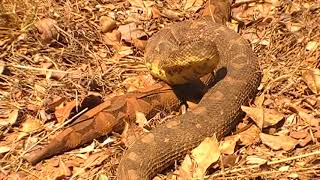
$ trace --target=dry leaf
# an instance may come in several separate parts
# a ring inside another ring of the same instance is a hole
[[[110,17],[106,16],[102,16],[100,19],[100,22],[101,30],[103,33],[110,32],[114,29],[115,29],[117,25],[116,26],[116,21],[115,21]]]
[[[128,0],[128,1],[132,6],[141,8],[145,8],[144,4],[142,0]]]
[[[316,118],[312,115],[302,111],[298,111],[298,115],[302,118],[304,122],[311,126],[319,126],[320,120],[319,118]]]
[[[155,79],[152,76],[152,75],[148,73],[149,74],[143,75],[141,75],[130,77],[126,79],[122,82],[122,85],[126,87],[127,91],[128,92],[132,92],[137,90],[142,89],[149,87],[150,87],[156,83]]]
[[[289,170],[290,166],[282,166],[279,168],[279,172],[280,171],[284,172]]]
[[[49,18],[47,18],[39,21],[34,24],[38,31],[41,35],[41,38],[45,41],[51,41],[52,39],[56,39],[58,35],[58,32],[56,28],[57,24],[58,23],[54,20]]]
[[[4,127],[15,124],[17,121],[19,114],[19,110],[17,109],[13,109],[15,110],[12,110],[8,113],[7,118],[3,119],[0,119],[0,126],[6,126]]]
[[[95,150],[96,144],[94,140],[91,144],[85,147],[79,149],[79,153],[81,153],[81,154],[93,152]]]
[[[133,54],[133,52],[132,47],[125,46],[121,46],[120,50],[118,51],[116,57],[115,58],[119,57],[117,58],[119,58],[127,56]]]
[[[180,15],[180,14],[179,12],[168,9],[164,9],[162,12],[162,15],[167,18],[171,20],[178,20]]]
[[[203,4],[203,0],[187,0],[184,7],[184,10],[187,10],[191,12],[195,12],[199,10],[202,6]]]
[[[299,145],[302,147],[306,146],[308,143],[312,141],[312,138],[310,134],[308,134],[307,137],[301,140],[301,138],[299,141]]]
[[[296,139],[302,139],[307,137],[308,136],[308,132],[304,130],[300,130],[302,131],[294,131],[290,132],[290,135],[289,136]]]
[[[319,93],[320,93],[320,70],[318,69],[308,69],[310,70],[306,70],[302,75],[303,79],[306,83],[311,91],[316,94]]]
[[[199,146],[192,150],[192,154],[190,156],[186,156],[185,160],[183,161],[179,170],[180,176],[181,176],[186,179],[198,178],[202,178],[205,176],[206,170],[210,165],[218,160],[220,156],[219,145],[219,144],[215,136],[208,138],[202,141],[202,142]]]
[[[99,174],[98,180],[109,180],[108,176],[104,174]]]
[[[240,136],[240,141],[243,143],[240,143],[247,146],[258,142],[259,140],[259,136],[260,130],[257,126],[253,125],[250,128],[244,131],[239,134]]]
[[[268,146],[274,150],[277,150],[282,149],[286,151],[289,151],[295,148],[295,146],[299,143],[298,140],[292,138],[288,136],[275,136],[262,133],[260,133],[260,138],[263,144],[267,145]]]
[[[47,89],[41,85],[39,84],[35,84],[34,87],[35,92],[41,94],[46,94]]]
[[[256,108],[244,106],[241,106],[241,109],[245,112],[246,112],[249,117],[255,122],[260,129],[275,125],[276,124],[284,118],[283,114],[277,111],[272,109],[260,108]]]
[[[193,6],[196,0],[187,0],[185,5],[184,8],[186,10]]]
[[[151,12],[152,10],[152,18],[157,19],[155,18],[160,18],[161,17],[161,13],[160,12],[156,7],[152,7]]]
[[[144,113],[136,111],[135,113],[136,119],[136,123],[138,123],[138,126],[142,128],[143,128],[146,123],[148,122],[147,118],[146,118]]]
[[[118,29],[118,30],[121,34],[121,39],[129,43],[133,43],[133,39],[142,39],[147,37],[147,34],[141,29],[137,27],[136,23],[128,23],[130,24],[120,25]]]
[[[72,100],[74,101],[67,102],[65,106],[60,106],[56,108],[55,113],[55,117],[56,117],[58,122],[61,123],[62,123],[69,117],[72,110],[74,108],[77,106],[76,100]]]
[[[226,137],[226,138],[220,145],[220,149],[221,153],[230,155],[234,153],[234,151],[236,144],[239,140],[240,139],[240,135],[233,135],[235,136],[230,136]]]
[[[39,131],[43,129],[43,126],[40,120],[38,119],[34,119],[30,117],[28,118],[27,118],[25,122],[22,123],[22,126],[21,131],[24,132],[28,133],[35,132]]]
[[[49,98],[44,100],[43,105],[45,107],[49,109],[49,110],[53,110],[60,105],[66,100],[64,97],[56,96],[50,96]]]
[[[250,164],[261,165],[266,163],[268,161],[262,158],[260,158],[256,156],[249,156],[247,157],[246,158],[246,164]]]
[[[310,51],[314,51],[317,50],[317,49],[319,45],[319,43],[315,41],[311,41],[309,42],[308,42],[306,46],[306,50]]]
[[[107,159],[108,159],[111,154],[109,151],[102,151],[100,152],[94,153],[89,156],[84,163],[84,166],[88,168],[93,167],[99,166],[100,165]]]
[[[59,177],[70,177],[72,174],[72,172],[69,167],[67,167],[65,163],[60,159],[59,162]],[[58,177],[57,179],[59,179]]]
[[[104,43],[113,47],[116,51],[120,50],[122,45],[121,44],[121,34],[118,30],[114,30],[110,33],[105,33],[102,35],[103,41]]]
[[[12,149],[10,147],[6,146],[0,146],[0,154],[3,154],[8,152]]]

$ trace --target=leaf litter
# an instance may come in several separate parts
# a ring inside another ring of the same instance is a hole
[[[70,105],[58,114],[60,105],[76,100],[80,102],[93,92],[105,97],[143,87],[145,83],[139,80],[141,74],[149,74],[143,64],[143,50],[146,40],[164,26],[173,22],[197,17],[206,1],[196,0],[151,2],[139,0],[125,1],[117,1],[111,4],[106,1],[51,2],[39,0],[35,1],[25,0],[19,2],[3,0],[0,11],[6,15],[0,17],[0,41],[0,120],[1,136],[0,147],[1,167],[0,178],[32,179],[36,176],[42,178],[59,178],[63,177],[82,178],[100,177],[106,179],[113,179],[123,148],[119,147],[122,138],[115,134],[110,135],[113,140],[101,145],[89,146],[84,155],[75,150],[39,163],[36,167],[22,161],[20,154],[34,143],[47,143],[53,132],[57,131],[62,123],[67,121],[74,106]],[[255,106],[247,106],[247,117],[239,124],[235,135],[225,138],[225,143],[220,145],[220,149],[202,148],[201,153],[211,156],[218,152],[222,151],[219,161],[215,158],[199,165],[198,176],[213,178],[272,178],[287,177],[305,179],[314,178],[320,170],[317,161],[320,150],[318,141],[320,136],[319,56],[320,28],[319,5],[312,1],[248,1],[236,0],[232,6],[233,19],[230,26],[241,33],[243,37],[249,40],[253,49],[259,58],[263,74],[263,79]],[[220,167],[221,163],[229,156],[232,167]],[[194,171],[192,163],[184,170],[186,175]],[[140,120],[141,126],[146,123],[141,113]],[[20,138],[18,133],[26,131],[26,135]],[[124,81],[138,76],[137,80]],[[253,120],[255,124],[245,128]],[[101,152],[104,158],[99,158]],[[193,158],[189,155],[191,162]]]

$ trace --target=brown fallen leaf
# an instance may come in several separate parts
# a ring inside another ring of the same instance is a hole
[[[162,13],[161,15],[171,20],[178,20],[180,16],[180,13],[176,11],[168,9],[164,9],[163,11],[162,9]]]
[[[256,108],[244,106],[241,106],[241,108],[257,125],[260,129],[275,125],[276,124],[284,118],[283,114],[277,111],[272,109],[260,108]]]
[[[221,155],[221,162],[223,163],[223,167],[227,168],[230,167],[234,167],[236,164],[239,158],[239,156],[234,154],[230,154],[232,155]]]
[[[117,30],[113,30],[112,32],[108,32],[103,34],[102,36],[103,40],[104,43],[108,45],[113,47],[116,51],[120,50],[122,45],[121,42],[121,33]]]
[[[311,126],[315,126],[315,127],[319,126],[320,120],[320,118],[316,118],[311,114],[309,114],[307,110],[300,107],[296,105],[292,104],[291,104],[286,105],[290,108],[290,110],[298,114],[298,115],[303,121],[304,122],[309,125]]]
[[[69,117],[72,110],[74,108],[77,106],[77,101],[75,100],[68,102],[64,105],[62,103],[62,106],[58,106],[55,110],[55,117],[56,117],[58,122],[61,123],[62,123]]]
[[[127,91],[127,92],[131,92],[135,91],[139,89],[143,89],[149,87],[150,87],[156,83],[156,81],[152,76],[152,75],[148,73],[149,74],[143,75],[141,75],[130,77],[126,79],[121,83],[126,87]]]
[[[308,136],[308,132],[306,130],[302,130],[300,131],[294,131],[290,132],[290,135],[289,136],[296,139],[302,139],[307,137]]]
[[[41,121],[39,119],[35,119],[31,117],[28,117],[22,124],[22,126],[21,131],[24,132],[28,133],[35,132],[39,131],[43,129],[43,125]]]
[[[261,165],[266,163],[268,161],[264,159],[256,156],[249,156],[247,157],[246,158],[246,164],[252,164]]]
[[[316,41],[311,41],[307,43],[306,48],[307,51],[315,51],[320,45],[320,43]]]
[[[152,18],[157,19],[155,18],[160,18],[161,16],[161,14],[159,10],[157,9],[159,8],[154,7],[153,6],[151,10],[152,12]]]
[[[59,159],[59,177],[64,177],[64,178],[72,176],[72,172],[70,168],[67,166],[66,165],[63,161],[64,160]],[[57,179],[59,179],[58,177]]]
[[[319,118],[315,118],[312,114],[309,114],[303,111],[299,111],[298,114],[304,122],[311,126],[315,126],[315,127],[319,126],[320,120]]]
[[[299,141],[299,145],[303,147],[305,147],[308,143],[312,141],[312,136],[309,134],[306,135],[308,136],[303,139],[300,139]]]
[[[51,111],[52,111],[57,107],[63,103],[66,99],[63,97],[57,96],[53,95],[55,96],[50,96],[49,98],[44,100],[43,105],[43,106],[47,108]]]
[[[184,9],[189,11],[191,12],[195,12],[199,10],[202,6],[203,4],[203,0],[187,0],[185,4]]]
[[[34,25],[37,29],[38,31],[41,35],[41,39],[47,42],[51,41],[52,40],[57,38],[58,34],[58,32],[56,28],[57,26],[57,22],[55,20],[48,18],[44,18],[46,19],[42,19],[36,22]]]
[[[179,174],[182,178],[183,179],[204,178],[207,169],[210,165],[218,160],[220,156],[219,144],[215,136],[211,137],[204,140],[202,142],[199,146],[192,150],[192,151],[191,155],[187,155],[186,157],[182,163],[180,168],[179,169]]]
[[[145,8],[144,2],[141,0],[128,0],[128,1],[132,6],[141,8]]]
[[[135,113],[136,117],[136,123],[138,123],[138,126],[141,128],[145,127],[144,126],[148,121],[146,117],[144,116],[146,115],[141,112],[136,111]]]
[[[84,166],[87,168],[98,166],[102,164],[103,162],[104,161],[109,158],[112,153],[110,151],[104,150],[102,151],[91,154],[86,160],[85,159]]]
[[[231,12],[230,11],[230,1],[228,0],[221,0],[217,1],[207,1],[207,2],[202,12],[202,16],[205,17],[212,17],[212,21],[213,20],[218,23],[222,23],[225,24],[228,20],[229,22]]]
[[[263,144],[267,145],[268,146],[272,149],[274,150],[278,150],[282,149],[286,151],[289,151],[295,148],[295,147],[299,142],[299,141],[288,136],[275,136],[262,133],[260,133],[260,138]]]
[[[242,144],[247,146],[249,145],[257,143],[259,140],[259,136],[260,130],[256,125],[252,125],[250,128],[244,131],[239,134],[240,136],[241,145]]]
[[[143,29],[138,28],[138,27],[136,23],[128,23],[130,24],[120,25],[118,29],[118,30],[121,34],[121,39],[125,41],[126,42],[134,44],[133,43],[133,39],[142,39],[147,37],[147,35],[143,30]]]
[[[310,70],[306,70],[302,75],[303,79],[306,83],[311,91],[316,94],[320,93],[320,70],[318,69],[308,69]]]
[[[0,146],[0,155],[8,152],[12,149],[11,148],[7,146]]]
[[[234,151],[236,144],[239,140],[240,139],[240,135],[235,135],[231,136],[226,137],[226,139],[221,143],[220,144],[220,149],[221,153],[230,155],[234,153]]]
[[[9,110],[7,115],[6,118],[0,119],[0,126],[4,126],[4,127],[12,125],[16,123],[19,115],[19,109],[12,109],[14,110]]]
[[[107,16],[103,16],[101,17],[100,18],[100,24],[101,30],[103,33],[110,32],[114,29],[115,29],[117,25],[116,26],[116,21],[112,19],[114,18],[112,18]]]

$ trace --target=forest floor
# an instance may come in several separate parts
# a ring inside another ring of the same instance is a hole
[[[47,142],[53,131],[59,131],[66,119],[61,117],[73,117],[77,112],[75,106],[90,96],[106,98],[142,87],[151,78],[143,63],[143,52],[147,39],[160,29],[170,23],[198,17],[205,3],[203,0],[174,0],[154,1],[132,0],[70,0],[66,1],[30,0],[1,0],[0,9],[0,179],[116,179],[116,170],[124,150],[119,134],[114,133],[74,150],[43,161],[34,166],[25,161],[22,157],[33,144]],[[227,25],[249,41],[253,50],[259,58],[263,76],[254,105],[243,109],[247,112],[247,117],[239,124],[238,129],[255,121],[247,130],[229,137],[234,145],[231,151],[222,153],[220,160],[210,163],[206,177],[217,179],[253,178],[288,179],[308,179],[320,176],[320,99],[320,1],[295,0],[291,1],[269,0],[235,0],[232,5],[232,21]],[[165,175],[161,175],[157,178],[175,179],[174,173],[168,171]],[[65,112],[60,109],[70,109]]]

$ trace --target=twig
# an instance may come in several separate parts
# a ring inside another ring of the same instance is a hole
[[[10,66],[18,68],[25,69],[40,71],[52,72],[65,73],[72,73],[74,72],[69,72],[60,70],[48,69],[42,68],[38,68],[29,66],[15,65],[7,65]]]
[[[292,157],[278,160],[272,161],[270,163],[270,161],[265,164],[269,165],[272,165],[281,163],[285,162],[302,158],[304,158],[315,155],[320,155],[320,150],[318,151],[317,151],[305,154]],[[225,176],[226,174],[233,173],[241,171],[249,170],[250,169],[258,168],[262,165],[250,165],[252,166],[244,167],[245,168],[232,169],[226,170],[225,168],[224,172],[222,172],[208,176],[211,177]]]
[[[55,132],[63,127],[68,124],[75,119],[85,112],[88,109],[86,108],[84,109],[80,112],[78,113],[74,116],[68,120],[66,121],[62,124],[56,128],[48,134],[42,138],[34,144],[31,146],[20,155],[19,158],[21,158],[33,148],[41,142],[46,139],[51,135],[55,133]]]

